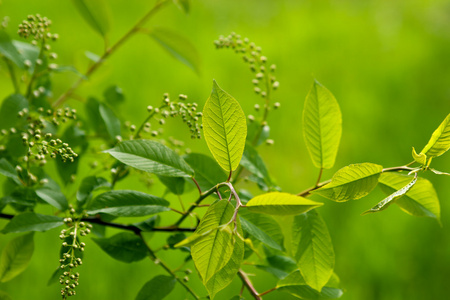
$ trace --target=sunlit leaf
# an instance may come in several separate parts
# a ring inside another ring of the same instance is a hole
[[[158,175],[177,177],[188,177],[193,176],[194,172],[190,166],[179,156],[171,149],[157,142],[149,140],[130,140],[118,143],[116,147],[105,151],[123,163],[133,167],[137,169]]]
[[[27,212],[17,215],[0,231],[5,234],[10,233],[20,232],[35,231],[46,231],[53,228],[58,227],[64,224],[63,219],[59,217],[55,216],[39,214],[32,212]]]
[[[314,165],[319,168],[323,168],[327,169],[333,167],[339,146],[342,130],[342,118],[340,109],[338,103],[332,93],[320,83],[315,80],[311,89],[305,101],[303,113],[303,132],[306,144]]]
[[[251,211],[273,215],[295,215],[303,213],[319,206],[323,205],[323,203],[315,202],[305,198],[291,194],[287,193],[275,192],[271,192],[257,196],[250,200],[245,206]]]
[[[108,133],[110,137],[114,140],[116,137],[121,135],[120,121],[116,116],[112,110],[113,109],[109,108],[106,104],[101,103],[99,107],[100,116],[102,117]]]
[[[250,172],[259,178],[264,182],[267,187],[272,187],[273,185],[272,181],[270,177],[264,162],[257,152],[255,148],[253,148],[248,142],[245,146],[245,148],[240,164]]]
[[[330,183],[317,190],[312,193],[316,193],[333,201],[342,202],[350,200],[357,200],[369,194],[374,189],[378,182],[378,179],[383,169],[382,166],[370,163],[363,163],[359,164],[352,164],[341,169],[334,174]]]
[[[293,256],[297,261],[301,273],[307,285],[320,292],[322,288],[329,280],[333,272],[335,260],[334,252],[332,242],[326,225],[322,217],[318,214],[316,210],[313,210],[295,217],[292,229],[292,245]]]
[[[160,300],[165,298],[172,291],[175,286],[176,280],[174,277],[162,275],[157,275],[149,281],[145,283],[139,292],[135,299],[136,300]]]
[[[4,248],[1,254],[0,261],[0,282],[6,282],[12,279],[24,271],[27,267],[31,259],[32,255],[34,251],[34,241],[33,239],[34,233],[27,233],[27,234],[17,237],[8,242],[8,243]]]
[[[262,242],[268,246],[281,251],[283,250],[281,246],[269,236],[266,232],[261,229],[256,225],[244,218],[244,217],[240,216],[241,225],[244,232],[246,232],[258,240]]]
[[[143,216],[168,211],[170,210],[169,206],[169,202],[161,198],[141,192],[129,190],[116,190],[103,193],[96,197],[88,209],[87,213],[91,215],[99,213],[105,213],[119,217],[130,217]]]
[[[441,155],[450,149],[450,113],[447,116],[437,129],[433,133],[429,141],[426,146],[422,149],[421,154],[425,154],[427,156],[431,158],[433,157],[437,157]]]
[[[148,250],[143,241],[140,237],[133,233],[127,232],[121,232],[109,238],[92,238],[93,241],[104,251],[110,256],[115,259],[127,263],[129,263],[141,260],[147,257],[148,253]]]
[[[414,147],[412,149],[412,155],[415,161],[416,162],[422,165],[426,165],[427,157],[424,153],[417,154]]]
[[[223,169],[227,172],[235,170],[238,166],[244,150],[247,131],[245,114],[239,104],[234,98],[219,87],[215,81],[213,81],[213,88],[210,96],[206,102],[203,112],[203,122],[205,139],[210,150],[216,160]]]
[[[200,57],[197,50],[194,46],[189,40],[175,32],[166,28],[161,28],[152,28],[149,35],[173,57],[187,66],[193,70],[197,73],[201,72],[200,71]]]
[[[110,19],[108,2],[104,0],[72,0],[81,15],[90,26],[104,38],[110,30]]]

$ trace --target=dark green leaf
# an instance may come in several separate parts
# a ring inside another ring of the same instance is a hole
[[[0,161],[0,174],[1,174],[13,180],[16,184],[20,185],[23,183],[19,180],[17,172],[14,167],[9,161],[4,158],[1,158]]]
[[[137,169],[158,175],[176,177],[188,177],[193,176],[194,172],[190,166],[179,156],[174,151],[158,142],[147,140],[131,140],[118,143],[116,147],[105,151],[123,163],[131,166]]]
[[[96,190],[103,188],[109,188],[112,186],[111,185],[105,178],[101,177],[92,176],[88,176],[83,179],[77,192],[76,197],[79,202],[80,202],[80,206],[82,206],[91,199],[92,195],[92,193]]]
[[[39,231],[43,232],[53,228],[58,227],[64,224],[63,219],[59,217],[55,216],[45,215],[39,214],[32,212],[26,212],[15,216],[5,227],[1,232],[5,234],[8,233],[22,232],[31,231]]]
[[[34,233],[27,233],[27,234],[17,237],[11,240],[5,247],[2,252],[0,260],[0,282],[6,282],[12,279],[24,271],[27,267],[31,259],[34,249],[34,241],[33,239]]]
[[[116,139],[117,137],[121,135],[120,121],[109,107],[102,103],[99,107],[99,111],[108,133],[112,140]]]
[[[132,224],[132,225],[136,227],[142,231],[146,232],[147,231],[152,231],[152,229],[158,225],[160,221],[160,217],[159,215],[155,215],[144,221]]]
[[[0,300],[12,300],[12,298],[5,292],[0,290]]]
[[[24,60],[12,42],[10,38],[4,30],[0,30],[0,54],[1,54],[18,66],[19,68],[24,69]]]
[[[88,210],[88,214],[92,215],[100,213],[106,213],[118,217],[130,217],[143,216],[162,212],[170,210],[169,206],[169,202],[161,198],[141,192],[129,190],[118,190],[116,191],[111,191],[101,194],[94,199]]]
[[[256,239],[273,248],[278,250],[283,251],[283,237],[280,226],[278,224],[272,217],[263,214],[253,213],[244,210],[240,210],[239,214],[243,230],[249,234]]]
[[[123,232],[115,235],[109,238],[92,238],[93,241],[103,250],[114,259],[127,263],[138,261],[143,259],[149,254],[147,248],[142,239],[133,233],[127,232]]]
[[[114,107],[124,102],[125,98],[125,97],[121,88],[116,85],[113,85],[108,88],[104,91],[103,95],[107,103]]]
[[[65,270],[59,267],[53,272],[52,276],[49,279],[47,283],[47,286],[53,285],[54,284],[60,280],[60,276],[63,275],[64,271]]]
[[[273,184],[266,167],[262,159],[254,148],[248,143],[247,143],[241,160],[240,165],[247,169],[250,172],[256,176],[264,181],[265,185],[270,188]]]
[[[173,57],[187,66],[193,70],[197,73],[201,72],[200,71],[200,57],[195,47],[189,40],[175,32],[165,28],[152,28],[149,35]]]
[[[0,129],[5,129],[9,130],[11,128],[15,127],[19,121],[21,121],[17,114],[25,108],[28,108],[28,103],[27,99],[23,96],[19,94],[13,94],[4,100],[0,108]]]
[[[104,38],[110,30],[110,22],[109,7],[107,1],[103,0],[72,0],[81,15],[90,26]]]
[[[209,156],[203,154],[195,153],[191,153],[184,156],[184,160],[194,169],[195,173],[195,178],[202,190],[207,190],[219,183],[226,181],[227,177],[222,168],[218,165],[216,161]]]
[[[169,191],[176,195],[181,195],[184,193],[185,179],[182,177],[172,177],[162,176],[158,176],[159,180],[169,189]]]
[[[141,289],[138,294],[135,300],[160,300],[165,298],[172,291],[175,286],[176,280],[174,277],[162,275],[158,275],[146,283]]]
[[[36,190],[36,193],[39,198],[44,201],[62,211],[66,210],[68,207],[68,203],[66,197],[59,191],[46,188],[41,188]]]

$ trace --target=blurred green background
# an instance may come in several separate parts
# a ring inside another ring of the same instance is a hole
[[[273,99],[281,103],[281,109],[270,114],[271,137],[276,141],[273,146],[261,146],[260,151],[271,173],[283,191],[296,193],[314,184],[318,173],[311,162],[302,138],[301,115],[304,100],[314,77],[329,88],[339,101],[343,116],[343,135],[335,167],[325,172],[324,179],[328,178],[338,169],[351,163],[372,162],[388,167],[411,162],[411,146],[422,149],[433,131],[450,111],[450,1],[440,0],[276,0],[202,0],[192,1],[190,14],[186,15],[173,5],[162,10],[147,26],[157,25],[173,29],[189,39],[196,46],[202,60],[200,76],[168,55],[145,34],[135,36],[106,62],[100,70],[77,90],[77,95],[101,97],[104,89],[113,84],[120,86],[126,97],[126,104],[121,108],[122,118],[137,124],[146,117],[146,105],[159,105],[163,93],[186,94],[202,108],[209,94],[213,78],[242,104],[246,114],[254,114],[253,105],[262,101],[253,92],[251,81],[254,76],[232,51],[214,49],[213,41],[221,34],[238,33],[261,46],[270,63],[276,63],[280,86]],[[448,281],[450,277],[450,182],[448,177],[430,176],[441,200],[442,229],[435,220],[409,216],[394,205],[382,213],[365,216],[359,214],[377,203],[384,195],[377,189],[369,196],[361,200],[340,204],[328,201],[320,210],[329,227],[336,251],[336,271],[345,290],[344,300],[448,299],[450,292]],[[0,17],[9,16],[10,24],[7,31],[13,36],[19,23],[29,14],[39,13],[53,20],[53,31],[59,33],[61,39],[52,47],[59,55],[57,64],[72,65],[84,72],[88,63],[85,51],[102,54],[104,44],[79,15],[70,1],[2,0],[0,6]],[[101,252],[98,246],[87,239],[86,252],[76,299],[133,299],[142,285],[156,274],[164,273],[149,260],[128,265],[114,260]],[[58,264],[59,239],[57,229],[44,233],[35,233],[36,247],[33,259],[28,269],[14,280],[0,285],[0,289],[8,292],[14,300],[31,299],[59,299],[58,285],[46,286],[48,279]],[[153,1],[109,0],[113,24],[110,41],[115,42],[153,5]],[[54,95],[59,96],[77,79],[73,74],[65,73],[54,76]],[[275,285],[275,279],[254,269],[245,268],[258,276],[254,281],[257,291],[263,291]],[[4,67],[0,71],[0,100],[14,92]],[[187,137],[187,130],[179,122],[168,124],[164,136]],[[120,184],[118,188],[135,188],[159,195],[160,190],[129,180]],[[230,287],[218,294],[217,299],[230,299],[241,287],[240,281],[236,278]],[[450,172],[450,154],[433,160],[434,168]],[[204,139],[186,142],[191,149],[209,154]],[[183,299],[189,296],[178,286],[168,299]],[[160,255],[174,267],[178,265],[172,254],[161,250]],[[273,292],[263,299],[290,299],[289,295]],[[196,276],[191,276],[190,285],[206,294]],[[154,248],[164,244],[165,234],[150,240]],[[1,249],[11,236],[0,236]],[[70,100],[68,104],[77,107],[80,103]],[[1,219],[0,227],[7,223]],[[68,195],[74,191],[69,186]]]

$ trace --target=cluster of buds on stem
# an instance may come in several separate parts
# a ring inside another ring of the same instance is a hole
[[[60,277],[60,284],[64,286],[61,289],[61,295],[63,299],[67,299],[67,297],[75,295],[75,287],[78,286],[79,273],[74,270],[82,264],[82,259],[85,246],[85,242],[80,242],[78,236],[84,236],[90,233],[92,226],[91,224],[80,221],[82,216],[76,216],[76,211],[70,204],[69,209],[70,216],[64,219],[64,221],[68,228],[61,230],[60,239],[63,240],[60,261],[60,268],[64,271]]]

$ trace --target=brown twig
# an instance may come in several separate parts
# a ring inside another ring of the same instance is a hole
[[[238,275],[253,297],[257,300],[262,300],[259,293],[258,293],[250,280],[247,275],[244,271],[240,269],[238,272]]]

